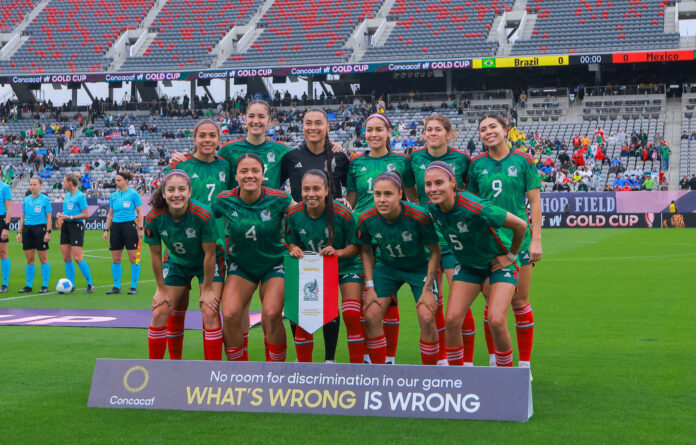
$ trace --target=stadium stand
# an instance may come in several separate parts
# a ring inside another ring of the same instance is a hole
[[[213,64],[215,57],[212,51],[221,39],[233,28],[238,25],[245,25],[262,4],[262,0],[243,0],[239,2],[227,0],[204,1],[200,0],[170,0],[163,6],[148,31],[155,34],[149,45],[143,49],[142,55],[135,55],[128,57],[119,70],[132,71],[156,69],[170,69],[176,67],[181,69],[206,68]]]
[[[0,72],[30,73],[79,72],[97,72],[107,70],[113,59],[107,55],[116,38],[128,29],[135,29],[153,5],[153,0],[123,0],[119,1],[97,0],[51,0],[34,20],[26,28],[22,34],[23,43],[9,59],[0,61]]]
[[[23,21],[26,15],[34,8],[35,4],[34,0],[2,0],[0,3],[0,32],[10,32],[18,24]]]
[[[264,29],[249,47],[235,53],[224,63],[222,67],[257,67],[267,65],[275,66],[302,63],[347,63],[354,50],[344,45],[359,23],[374,16],[382,4],[382,0],[323,0],[315,2],[308,0],[275,0],[271,7],[260,20],[257,26]]]
[[[668,1],[644,0],[582,0],[530,0],[526,7],[528,13],[537,16],[531,38],[518,40],[513,44],[511,55],[547,53],[584,53],[641,50],[670,49],[679,48],[679,33],[664,33],[664,8],[668,5]]]
[[[384,42],[374,42],[360,61],[416,60],[424,56],[440,58],[483,57],[494,56],[498,47],[498,42],[486,41],[495,17],[503,11],[509,11],[514,1],[491,0],[476,2],[462,0],[444,1],[429,0],[417,3],[405,0],[397,0],[387,17],[388,22],[394,22],[395,26]]]

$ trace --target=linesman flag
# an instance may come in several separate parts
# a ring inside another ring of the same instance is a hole
[[[285,294],[284,313],[287,318],[296,323],[303,329],[309,333],[313,333],[326,324],[339,316],[338,303],[338,256],[322,256],[314,254],[305,254],[303,258],[299,259],[288,256],[284,257],[285,281]]]

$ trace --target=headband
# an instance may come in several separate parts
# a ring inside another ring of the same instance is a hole
[[[443,166],[436,164],[430,164],[426,169],[426,173],[428,169],[429,170],[434,169],[439,169],[447,173],[447,174],[452,180],[454,177],[453,173],[447,168]]]
[[[402,187],[402,186],[401,182],[397,176],[390,173],[390,172],[386,172],[381,174],[375,179],[375,183],[380,180],[385,179],[391,180],[397,187],[400,191]]]
[[[188,179],[189,184],[191,180],[187,173],[182,170],[174,170],[172,171],[163,177],[162,182],[163,183],[170,177],[176,175],[182,176]]]
[[[370,119],[375,117],[379,118],[384,121],[387,125],[388,128],[391,128],[391,124],[387,118],[383,115],[379,113],[375,113],[367,117],[366,122],[370,120]]]

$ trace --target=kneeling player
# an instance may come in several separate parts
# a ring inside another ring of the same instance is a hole
[[[441,253],[437,236],[431,218],[418,206],[402,201],[402,185],[400,176],[394,172],[384,172],[374,180],[374,206],[361,213],[358,224],[359,242],[362,246],[362,257],[367,289],[363,305],[367,322],[366,333],[366,344],[372,363],[384,365],[386,357],[386,341],[382,325],[382,318],[392,298],[397,298],[398,289],[405,283],[409,284],[417,304],[417,312],[421,330],[420,347],[423,364],[435,365],[438,359],[439,348],[435,317],[437,307],[435,277],[440,265]],[[373,243],[379,248],[380,252],[376,262],[373,253]]]
[[[157,285],[152,305],[153,314],[148,333],[149,359],[163,359],[167,345],[167,331],[166,324],[173,307],[182,307],[181,300],[187,296],[191,280],[194,276],[198,278],[200,285],[200,304],[205,332],[204,339],[205,359],[220,360],[222,352],[222,332],[219,315],[220,297],[224,279],[219,275],[216,263],[216,242],[217,236],[216,223],[209,208],[189,198],[192,190],[190,177],[184,171],[174,170],[166,176],[151,198],[152,209],[146,217],[145,242],[150,245],[152,266]],[[162,260],[162,241],[169,251]]]
[[[457,260],[446,312],[446,343],[449,365],[463,365],[463,349],[461,329],[465,316],[487,279],[491,286],[488,304],[488,321],[494,340],[497,366],[512,366],[512,347],[506,321],[507,312],[518,281],[518,269],[516,261],[526,229],[526,222],[512,214],[470,193],[457,191],[455,177],[448,163],[436,161],[427,166],[425,177],[425,189],[430,199],[429,210],[434,220],[454,254]],[[513,241],[508,241],[498,229],[503,227],[513,230]]]

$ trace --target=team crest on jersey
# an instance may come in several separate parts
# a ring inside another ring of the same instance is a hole
[[[220,173],[219,171],[219,179],[221,182],[225,182],[226,178],[226,177],[225,173],[221,171]]]
[[[387,171],[391,172],[396,170],[395,165],[393,163],[389,163],[387,166]]]
[[[331,167],[332,171],[336,169],[336,158],[332,158],[331,165]]]
[[[187,238],[194,238],[196,237],[196,233],[195,229],[191,228],[187,228],[186,230],[186,234]]]
[[[460,233],[464,233],[468,232],[468,228],[466,224],[465,223],[460,221],[460,222],[457,223],[457,227]]]
[[[200,177],[195,173],[194,173],[191,178],[193,179],[197,179]]]
[[[460,265],[456,265],[454,269],[453,274],[456,275],[461,271],[461,267]]]
[[[169,272],[169,268],[168,267],[163,269],[163,278],[166,278]]]
[[[516,177],[517,175],[517,168],[514,166],[510,166],[507,172],[509,177]]]
[[[234,271],[238,270],[238,265],[235,263],[234,262],[230,262],[228,266],[228,267],[230,271]]]
[[[328,237],[329,235],[329,231],[328,228],[325,228],[325,237],[329,238]]]
[[[267,162],[275,162],[275,154],[273,152],[269,152],[267,155]]]
[[[412,235],[409,231],[405,231],[403,232],[402,233],[402,238],[404,242],[407,242],[412,241],[413,236]]]
[[[270,221],[271,219],[271,213],[268,209],[261,211],[260,216],[262,221]]]
[[[165,230],[161,232],[160,235],[161,236],[168,236],[168,234],[166,230]]]

